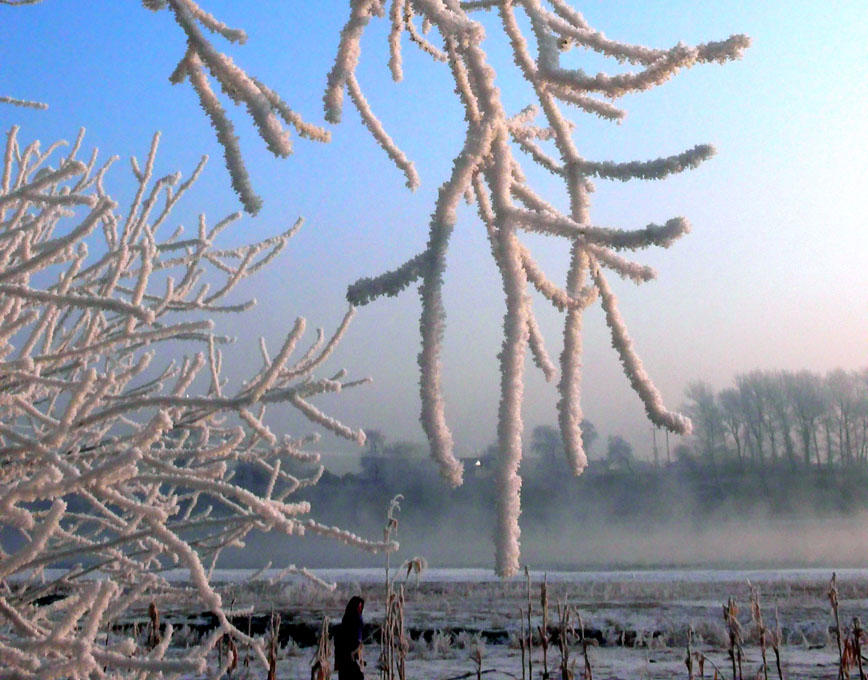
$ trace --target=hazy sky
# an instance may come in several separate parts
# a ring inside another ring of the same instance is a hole
[[[868,5],[864,2],[574,1],[592,25],[611,37],[658,47],[720,39],[741,31],[755,40],[742,62],[696,67],[653,91],[624,98],[629,117],[619,126],[571,111],[578,148],[588,159],[625,161],[673,154],[700,143],[713,142],[720,153],[697,170],[659,182],[598,183],[591,214],[596,224],[632,228],[682,215],[693,223],[693,232],[669,249],[639,253],[639,259],[658,268],[659,280],[637,288],[618,279],[612,282],[638,350],[670,407],[679,406],[686,383],[700,378],[722,387],[738,372],[761,368],[829,370],[865,366],[868,337],[868,229],[865,206],[868,183]],[[224,330],[239,337],[241,346],[229,353],[236,376],[254,368],[258,354],[243,348],[261,334],[275,346],[298,314],[328,330],[344,315],[346,284],[399,264],[423,248],[434,198],[462,142],[463,122],[448,70],[405,44],[405,82],[395,85],[387,72],[386,22],[373,22],[364,41],[359,78],[372,106],[398,144],[416,162],[423,186],[412,195],[348,106],[329,146],[295,139],[296,153],[286,161],[272,158],[239,108],[231,109],[255,188],[266,200],[261,214],[233,232],[232,242],[272,235],[302,214],[307,224],[278,263],[244,289],[261,303],[250,317],[219,319]],[[166,12],[150,13],[137,2],[46,0],[35,7],[0,7],[0,94],[45,100],[52,106],[45,113],[0,106],[0,128],[21,124],[23,140],[73,138],[80,124],[88,127],[86,145],[123,158],[106,182],[117,198],[128,198],[132,187],[126,160],[132,154],[143,155],[155,129],[164,132],[158,169],[189,171],[203,152],[213,157],[204,176],[177,216],[186,225],[203,209],[213,221],[237,208],[215,139],[189,85],[169,86],[168,77],[184,50],[183,34]],[[446,277],[447,338],[443,358],[447,409],[461,456],[492,442],[499,391],[496,354],[500,350],[503,294],[480,223],[465,207],[453,238]],[[248,30],[249,43],[239,48],[214,41],[312,122],[322,122],[322,90],[348,9],[347,1],[264,0],[244,3],[214,0],[202,4],[223,20]],[[419,296],[411,290],[361,309],[335,361],[356,376],[371,375],[375,384],[317,403],[355,426],[380,427],[393,438],[421,440],[417,380]],[[644,454],[650,445],[650,430],[611,349],[602,314],[596,305],[586,317],[583,408],[602,434],[621,432]],[[508,110],[515,113],[532,99],[513,66],[500,28],[488,17],[486,42]],[[525,425],[555,424],[555,390],[529,365]],[[526,241],[552,280],[562,281],[568,261],[564,241],[531,237]],[[561,316],[537,299],[535,304],[550,354],[560,353]],[[532,178],[553,203],[565,204],[558,181],[534,172]],[[568,63],[594,71],[620,67],[574,50]]]

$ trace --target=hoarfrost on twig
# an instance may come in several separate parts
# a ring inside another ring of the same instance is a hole
[[[188,77],[203,109],[215,130],[218,142],[223,148],[226,167],[230,175],[231,184],[247,213],[254,215],[261,209],[262,201],[253,190],[233,125],[208,80],[208,74],[220,85],[220,89],[236,104],[244,104],[260,136],[271,153],[279,157],[285,157],[291,153],[292,147],[289,136],[280,119],[287,125],[294,127],[301,137],[324,143],[330,141],[330,133],[322,127],[306,122],[275,92],[236,64],[229,56],[215,48],[202,31],[203,29],[232,43],[245,44],[248,36],[244,30],[228,26],[204,9],[194,0],[141,0],[142,6],[155,12],[168,9],[186,36],[186,51],[169,78],[172,84],[180,83]],[[0,103],[36,109],[48,109],[48,104],[7,96],[0,96]],[[36,4],[42,0],[0,0],[0,5],[20,6]]]
[[[34,142],[22,154],[16,127],[8,133],[0,181],[0,581],[16,584],[0,593],[0,618],[4,623],[0,652],[7,670],[22,677],[126,677],[129,672],[170,678],[204,671],[206,656],[225,634],[249,646],[267,669],[265,644],[234,627],[209,576],[223,551],[242,544],[252,530],[297,535],[310,531],[372,552],[395,549],[391,542],[369,540],[305,517],[310,505],[289,499],[299,489],[315,484],[323,474],[318,455],[302,448],[316,438],[279,439],[265,423],[266,407],[290,407],[339,436],[362,442],[362,435],[310,403],[318,395],[358,385],[343,381],[343,371],[326,380],[313,373],[330,356],[352,318],[351,308],[328,343],[323,333],[305,352],[296,352],[306,324],[299,318],[272,358],[262,341],[263,365],[235,391],[222,376],[223,356],[210,314],[242,312],[249,305],[225,302],[238,283],[274,260],[301,224],[264,241],[227,250],[216,248],[216,238],[237,216],[230,216],[209,229],[203,215],[195,232],[185,239],[181,228],[166,236],[159,229],[202,169],[201,163],[189,179],[155,175],[157,136],[142,167],[132,161],[137,188],[130,208],[122,213],[102,185],[104,170],[75,160],[82,135],[66,158],[40,152]],[[111,627],[116,618],[144,613],[151,602],[160,610],[175,605],[212,612],[219,630],[188,648],[170,647],[171,626],[151,652],[139,653],[134,641]],[[239,465],[254,465],[268,476],[265,491],[251,490],[233,479]],[[167,580],[163,572],[180,564],[193,587]],[[46,594],[59,599],[49,606],[31,606]],[[315,579],[305,568],[288,567],[282,574],[296,573]],[[80,565],[49,576],[46,568]],[[203,279],[217,285],[209,295]],[[314,466],[300,473],[298,463]]]
[[[564,0],[392,0],[392,4],[370,0],[350,0],[350,16],[344,28],[324,98],[327,121],[340,122],[344,88],[349,90],[377,142],[412,181],[411,164],[367,111],[355,78],[364,31],[374,17],[389,16],[389,69],[394,80],[402,80],[401,35],[437,61],[447,61],[465,114],[467,136],[448,180],[442,185],[432,213],[427,247],[394,270],[352,283],[346,295],[352,304],[366,304],[382,296],[394,296],[418,281],[422,300],[420,369],[421,421],[442,474],[451,484],[461,483],[461,469],[453,454],[440,378],[440,354],[446,319],[441,296],[448,244],[459,199],[477,202],[502,279],[507,308],[500,360],[502,376],[498,427],[496,569],[503,577],[515,574],[519,564],[520,463],[522,440],[521,408],[526,347],[549,381],[556,377],[526,290],[530,283],[566,317],[560,363],[558,419],[570,467],[578,475],[588,463],[581,442],[581,332],[584,309],[599,297],[626,374],[652,421],[677,433],[689,431],[689,419],[667,411],[635,352],[601,267],[639,284],[653,278],[654,270],[614,252],[669,245],[689,231],[689,223],[681,217],[633,231],[595,226],[588,215],[592,178],[624,181],[632,179],[656,180],[695,167],[715,153],[710,145],[700,145],[678,154],[649,161],[620,163],[583,159],[572,137],[573,124],[563,116],[562,103],[619,123],[625,114],[611,102],[627,94],[654,88],[692,65],[738,59],[751,41],[742,35],[693,47],[682,44],[664,50],[614,41],[592,27]],[[506,115],[491,65],[482,47],[484,28],[472,15],[478,10],[496,13],[521,75],[530,84],[539,103],[513,116]],[[527,230],[565,239],[572,257],[564,288],[547,279],[519,238]],[[542,199],[527,183],[510,143],[562,180],[571,205],[565,214]],[[590,74],[560,66],[561,53],[576,45],[635,67],[634,71]],[[421,36],[413,22],[416,16],[439,33],[442,49]],[[518,9],[528,17],[536,56],[516,15]],[[558,157],[547,154],[539,141],[552,141]],[[532,122],[541,110],[546,122],[541,128]]]

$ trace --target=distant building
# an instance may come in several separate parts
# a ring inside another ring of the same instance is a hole
[[[495,463],[495,452],[487,449],[484,453],[459,459],[463,466],[465,478],[489,478],[493,472]]]

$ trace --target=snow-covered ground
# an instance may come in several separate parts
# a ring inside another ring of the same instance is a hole
[[[828,581],[833,571],[837,573],[839,581],[862,581],[868,583],[868,569],[792,568],[788,569],[661,569],[593,571],[530,571],[532,582],[540,582],[546,576],[549,583],[585,584],[592,583],[692,583],[715,584],[776,582],[795,584]],[[504,582],[492,570],[477,568],[429,568],[422,579],[423,583],[454,583],[475,584]],[[339,569],[315,569],[315,574],[324,580],[344,584],[379,584],[384,580],[385,568],[366,568],[352,569],[343,568]],[[215,569],[214,580],[222,582],[245,582],[254,572],[248,569]],[[280,573],[280,569],[270,569],[260,573],[259,578],[269,578]],[[186,576],[186,570],[168,571],[169,578],[182,578]],[[506,581],[524,584],[526,580],[523,573]],[[302,580],[301,576],[294,576],[295,581]]]
[[[530,570],[531,581],[538,584],[545,576],[550,584],[570,584],[580,586],[606,584],[687,584],[696,583],[708,586],[751,583],[755,584],[770,583],[800,587],[829,581],[832,573],[837,573],[839,582],[868,583],[868,568],[824,568],[752,569],[664,569],[585,571],[545,571]],[[491,569],[471,568],[428,568],[420,581],[420,587],[448,583],[473,584],[526,584],[526,578],[523,573],[510,579],[501,579]],[[356,568],[316,569],[311,572],[325,581],[343,585],[378,585],[384,582],[385,568]],[[238,584],[268,580],[282,573],[282,569],[271,569],[256,571],[249,569],[218,569],[213,570],[213,581],[217,583]],[[177,582],[188,579],[187,569],[173,569],[162,573],[169,581]],[[47,569],[43,571],[47,579],[63,575],[67,570]],[[287,575],[283,580],[289,584],[305,582],[302,575]]]
[[[768,571],[677,570],[547,573],[551,629],[556,628],[556,603],[565,600],[578,607],[593,643],[588,652],[594,678],[687,678],[685,659],[689,629],[695,632],[695,647],[709,658],[704,671],[710,679],[717,665],[725,678],[732,677],[721,605],[730,597],[736,599],[745,640],[744,677],[754,678],[761,666],[760,650],[750,615],[749,582],[759,589],[766,625],[774,629],[777,615],[783,637],[782,658],[785,678],[833,678],[837,673],[837,650],[827,592],[832,570],[796,569]],[[482,641],[484,678],[522,677],[519,641],[519,608],[527,608],[527,584],[522,577],[503,582],[485,570],[431,569],[420,580],[397,578],[406,591],[406,626],[412,639],[407,664],[409,678],[441,680],[476,670],[470,655],[474,639]],[[382,617],[384,570],[348,570],[319,570],[317,575],[338,584],[332,593],[300,580],[272,586],[262,581],[244,581],[251,573],[237,570],[214,573],[241,616],[281,612],[282,623],[301,639],[284,645],[280,677],[308,677],[313,648],[305,646],[324,614],[338,622],[346,600],[355,593],[366,597],[365,619],[375,625]],[[848,625],[857,614],[868,614],[868,570],[837,569],[842,623]],[[530,572],[534,627],[541,623],[540,586],[545,574]],[[366,647],[370,678],[376,676],[377,647],[372,638]],[[551,678],[559,678],[557,646],[547,652]],[[542,677],[542,651],[534,648],[534,678]],[[577,662],[577,677],[581,677],[581,648],[576,644],[570,654]],[[771,651],[769,677],[777,677]],[[181,612],[167,613],[168,618],[180,618]]]

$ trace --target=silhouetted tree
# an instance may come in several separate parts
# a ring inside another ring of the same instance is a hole
[[[609,435],[607,443],[607,452],[606,461],[608,466],[623,466],[631,472],[634,472],[632,463],[633,459],[633,447],[622,437],[618,435]]]
[[[368,453],[375,455],[381,453],[385,444],[386,438],[381,430],[373,428],[367,428],[364,430],[368,447]]]
[[[783,439],[784,449],[790,468],[796,470],[797,464],[791,431],[793,418],[792,404],[788,394],[788,375],[784,372],[777,372],[766,376],[766,392],[770,407],[770,412],[774,422],[771,428],[773,433],[776,428]]]
[[[806,466],[811,465],[811,446],[813,442],[816,455],[816,464],[821,465],[817,436],[818,421],[828,407],[824,397],[821,382],[816,376],[807,371],[801,371],[787,377],[786,384],[787,396],[792,404],[798,433],[801,440],[803,458]]]
[[[767,462],[774,467],[784,456],[790,469],[797,470],[801,464],[808,468],[814,461],[819,467],[825,457],[826,466],[863,464],[868,462],[868,373],[865,369],[854,371],[838,369],[823,376],[809,372],[762,371],[758,370],[735,376],[736,387],[724,389],[716,395],[706,383],[693,382],[687,387],[685,408],[696,424],[691,444],[698,455],[714,463],[718,454],[729,457],[733,450],[738,463],[743,466],[749,453],[751,465],[763,470]]]
[[[563,464],[565,471],[567,460],[560,431],[556,427],[545,425],[535,426],[532,432],[530,447],[531,452],[538,456],[541,464],[549,466],[557,466]],[[583,448],[587,453],[599,437],[598,433],[593,423],[585,419],[581,423]]]
[[[743,418],[743,412],[740,393],[737,389],[728,388],[721,391],[718,396],[718,400],[720,408],[721,421],[726,433],[732,441],[736,448],[736,456],[740,467],[744,468],[744,439],[746,435],[746,428]]]
[[[689,384],[686,390],[687,402],[685,406],[685,410],[694,423],[694,437],[701,441],[701,451],[708,459],[711,465],[715,466],[715,449],[718,438],[722,438],[723,428],[721,413],[712,387],[706,383],[699,381]]]

